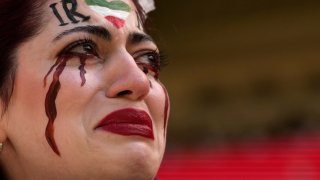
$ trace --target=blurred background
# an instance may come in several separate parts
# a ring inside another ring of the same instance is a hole
[[[306,143],[303,137],[314,138],[319,137],[313,134],[320,130],[320,1],[316,0],[228,0],[174,1],[156,0],[157,10],[150,14],[151,33],[169,59],[169,65],[162,70],[161,79],[168,89],[171,99],[171,112],[169,124],[167,150],[163,167],[160,171],[160,175],[165,179],[172,176],[172,164],[176,155],[188,151],[182,159],[188,159],[188,155],[203,154],[203,149],[207,149],[206,153],[214,152],[218,149],[224,148],[223,153],[231,149],[230,144],[240,143],[235,148],[242,149],[252,149],[247,147],[248,143],[254,142],[276,142],[280,139],[293,145],[297,144],[297,138]],[[259,144],[266,151],[270,146]],[[310,144],[314,145],[318,140],[311,139]],[[319,150],[320,142],[312,150]],[[320,174],[315,174],[316,179],[320,178]],[[308,152],[302,152],[302,155],[309,154]],[[300,146],[309,147],[300,143]]]

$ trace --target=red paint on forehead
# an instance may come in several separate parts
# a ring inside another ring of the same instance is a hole
[[[106,16],[105,19],[106,19],[110,22],[118,29],[122,28],[125,24],[125,20],[118,18],[114,16]]]

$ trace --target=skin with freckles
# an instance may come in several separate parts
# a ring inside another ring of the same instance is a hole
[[[123,19],[125,23],[120,27],[90,7],[85,0],[64,1],[48,0],[43,12],[47,23],[43,25],[40,33],[20,46],[17,50],[17,67],[12,98],[8,108],[1,121],[3,125],[6,139],[4,148],[1,154],[3,165],[11,179],[90,179],[94,180],[105,179],[154,179],[161,162],[165,147],[165,138],[167,122],[170,106],[167,92],[159,79],[159,72],[161,60],[157,47],[149,35],[144,32],[139,20],[134,3],[130,0],[123,0],[121,4],[126,4],[131,9],[127,17]],[[106,131],[96,128],[100,122],[114,112],[123,112],[129,108],[131,113],[139,112],[150,119],[153,138],[147,138],[138,134],[134,134],[135,130],[129,129],[126,135],[115,132]],[[107,15],[116,17],[115,13]]]

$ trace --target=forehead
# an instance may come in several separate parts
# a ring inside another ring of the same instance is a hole
[[[104,26],[112,31],[115,30],[123,31],[133,29],[139,29],[140,23],[139,18],[136,12],[136,8],[131,0],[69,0],[50,0],[45,7],[45,14],[48,14],[47,19],[48,20],[52,30],[52,26],[56,26],[57,29],[64,29],[80,25],[95,25]]]

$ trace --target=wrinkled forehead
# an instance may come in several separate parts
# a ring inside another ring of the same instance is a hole
[[[49,16],[48,20],[50,24],[55,24],[62,28],[74,26],[80,24],[93,24],[98,25],[107,26],[115,30],[135,29],[137,28],[142,30],[142,21],[132,0],[50,0],[44,8],[46,8],[45,11]]]

